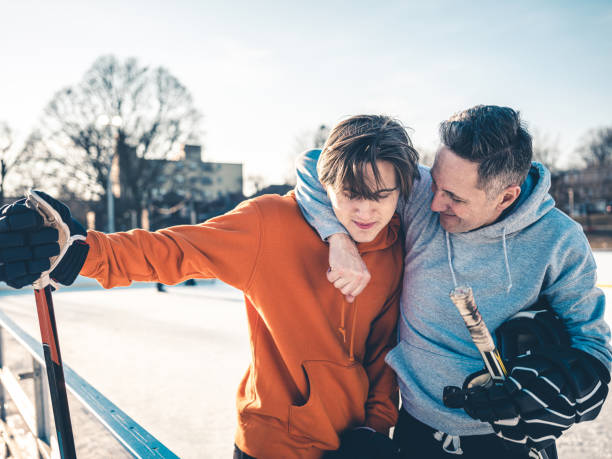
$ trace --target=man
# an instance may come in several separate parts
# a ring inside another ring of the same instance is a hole
[[[534,457],[535,451],[545,449],[546,457],[557,457],[554,441],[572,423],[595,418],[606,395],[611,360],[610,331],[604,320],[604,295],[595,286],[596,267],[587,241],[579,225],[556,208],[549,193],[550,174],[542,165],[532,162],[531,138],[513,109],[495,106],[477,106],[456,115],[440,124],[441,144],[431,171],[421,166],[421,176],[409,198],[397,206],[405,233],[405,270],[400,308],[399,342],[386,359],[397,374],[403,405],[394,435],[405,457],[447,458],[459,454],[469,458]],[[477,386],[465,391],[465,411],[448,407],[443,402],[444,387],[452,385],[474,386],[475,374],[484,365],[459,314],[449,298],[449,292],[458,285],[470,286],[486,324],[493,331],[518,312],[537,304],[547,304],[561,319],[570,336],[571,345],[551,347],[505,362],[511,377],[502,385]],[[318,151],[308,152],[299,166],[296,194],[305,216],[330,243],[330,280],[351,301],[368,283],[368,274],[343,227],[335,220],[317,181],[314,168]]]
[[[96,278],[105,288],[127,285],[136,280],[175,284],[191,278],[217,278],[245,292],[253,361],[240,384],[237,397],[238,419],[235,458],[321,458],[326,451],[341,449],[328,457],[394,457],[395,447],[387,433],[397,420],[397,387],[393,373],[383,360],[394,343],[402,268],[402,250],[399,238],[399,218],[394,214],[399,196],[407,196],[417,173],[417,155],[403,126],[388,117],[367,115],[348,118],[334,127],[322,152],[320,173],[339,220],[347,225],[374,280],[361,294],[363,300],[348,305],[342,294],[326,281],[328,248],[301,216],[293,192],[285,196],[269,195],[244,202],[231,212],[198,225],[173,227],[153,232],[138,230],[107,235],[93,230],[86,233],[90,251],[83,257],[83,244],[71,246],[49,276],[69,285],[80,270],[81,275]],[[25,221],[38,215],[20,202],[4,208],[0,223],[0,247],[13,245],[8,252],[0,251],[0,261],[5,263],[2,276],[16,287],[30,281],[45,261],[40,248],[58,240]],[[42,205],[48,204],[57,210],[73,233],[85,233],[62,204],[39,191]]]

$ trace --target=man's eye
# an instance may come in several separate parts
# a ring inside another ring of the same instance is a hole
[[[464,201],[451,196],[451,200],[456,203],[463,203]]]

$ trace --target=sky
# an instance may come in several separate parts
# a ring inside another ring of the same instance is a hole
[[[164,1],[23,1],[0,4],[0,116],[23,138],[35,124],[55,91],[78,82],[97,57],[107,54],[138,58],[143,65],[164,66],[190,90],[202,115],[204,160],[245,163],[244,176],[263,175],[268,183],[281,183],[291,172],[291,159],[304,145],[304,139],[321,124],[332,125],[347,116],[360,113],[381,113],[397,117],[409,128],[414,143],[424,151],[436,150],[438,123],[456,112],[477,104],[507,105],[519,110],[531,131],[558,145],[567,162],[590,129],[612,124],[612,2],[606,1],[426,1],[388,1],[378,7],[371,1],[252,2]]]

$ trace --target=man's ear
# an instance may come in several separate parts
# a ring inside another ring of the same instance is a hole
[[[519,196],[521,192],[521,187],[517,185],[511,185],[502,191],[498,197],[498,202],[497,206],[499,210],[503,211],[513,204]]]

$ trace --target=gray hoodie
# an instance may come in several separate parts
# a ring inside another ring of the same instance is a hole
[[[483,363],[457,310],[448,297],[455,285],[470,285],[485,323],[493,331],[514,314],[540,301],[546,301],[562,318],[572,338],[572,346],[594,355],[610,369],[612,350],[609,345],[610,331],[604,320],[605,297],[595,286],[596,268],[590,248],[580,226],[554,206],[554,201],[548,192],[550,185],[550,174],[540,163],[533,163],[528,177],[521,189],[520,199],[496,223],[465,233],[448,233],[440,226],[438,214],[431,211],[431,177],[428,168],[420,167],[421,179],[417,181],[408,200],[398,205],[404,231],[406,251],[398,345],[388,354],[386,361],[397,373],[404,409],[425,424],[451,435],[473,435],[493,433],[491,425],[472,419],[462,410],[446,408],[442,402],[443,388],[448,385],[461,386],[467,375],[483,368]],[[311,150],[298,160],[297,199],[306,218],[324,238],[345,230],[335,218],[326,194],[317,179],[316,164],[320,150]]]

